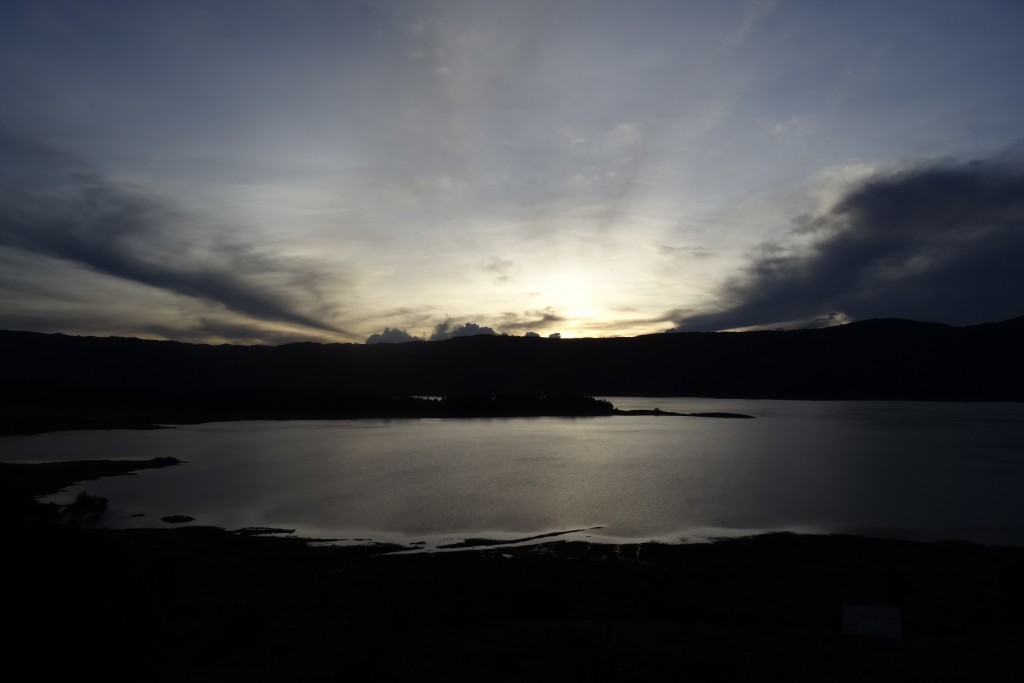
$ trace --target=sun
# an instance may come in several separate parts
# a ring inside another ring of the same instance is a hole
[[[538,303],[543,302],[544,308],[549,308],[565,321],[561,331],[564,336],[586,336],[585,330],[587,323],[599,322],[606,317],[607,311],[602,302],[606,287],[595,275],[581,270],[573,270],[549,275],[539,279],[538,286],[534,289]]]

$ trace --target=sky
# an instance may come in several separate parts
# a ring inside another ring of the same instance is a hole
[[[798,0],[538,1],[5,0],[0,15],[0,329],[241,344],[400,341],[482,333],[605,338],[669,331],[812,327],[878,317],[899,317],[965,326],[1024,315],[1024,4],[1018,0]]]

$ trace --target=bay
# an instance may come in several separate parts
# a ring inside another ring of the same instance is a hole
[[[264,526],[294,529],[298,535],[324,539],[367,539],[436,546],[469,537],[511,539],[578,529],[565,537],[610,542],[633,540],[678,541],[779,530],[853,533],[923,540],[949,539],[1024,545],[1024,404],[733,400],[616,397],[609,399],[621,409],[749,413],[756,420],[638,416],[573,418],[370,420],[209,423],[151,431],[83,431],[0,438],[0,459],[11,462],[178,457],[188,464],[83,483],[54,498],[66,502],[82,490],[111,499],[103,524],[116,527],[164,526],[159,517],[175,514],[195,516],[195,523],[233,528]]]

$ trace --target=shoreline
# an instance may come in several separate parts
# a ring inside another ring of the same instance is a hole
[[[224,416],[194,417],[183,420],[170,415],[163,419],[158,416],[139,418],[108,416],[83,417],[79,416],[50,417],[43,419],[9,416],[0,423],[0,436],[26,436],[64,431],[124,430],[138,430],[142,431],[170,429],[182,426],[220,422],[324,420],[333,421],[343,421],[373,419],[385,420],[420,419],[473,419],[477,420],[496,419],[567,418],[579,419],[624,416],[683,417],[715,419],[755,419],[753,415],[725,412],[699,412],[685,413],[659,410],[624,410],[613,408],[608,412],[581,413],[475,413],[443,415],[428,413],[418,414],[412,413],[349,415],[298,414],[272,415],[263,414]]]
[[[2,476],[8,585],[18,585],[7,615],[18,627],[6,665],[56,674],[64,661],[72,672],[100,666],[112,680],[332,680],[355,673],[393,680],[415,678],[473,680],[484,670],[492,680],[543,680],[677,677],[683,671],[696,680],[735,680],[774,670],[798,680],[869,680],[883,674],[923,678],[999,676],[1016,670],[1019,638],[1024,634],[1024,548],[777,533],[695,544],[605,544],[537,538],[529,546],[482,545],[469,552],[398,552],[408,547],[383,545],[328,546],[270,533],[238,533],[210,527],[108,530],[62,525],[44,515],[14,517],[34,493],[68,485],[74,476],[122,476],[142,468],[176,465],[151,461],[92,462],[13,466],[23,477]],[[843,605],[895,605],[903,614],[903,638],[895,640],[854,637],[843,633]],[[52,631],[56,622],[69,636],[53,641],[36,635]],[[61,662],[48,655],[49,647],[61,650]]]

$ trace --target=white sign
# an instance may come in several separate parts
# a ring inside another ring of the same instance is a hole
[[[902,618],[900,609],[894,607],[843,605],[843,630],[846,635],[866,636],[890,638],[902,638]]]

